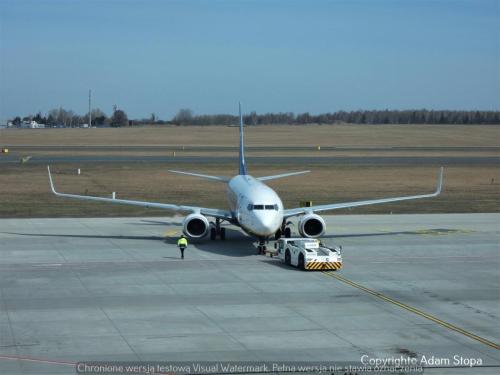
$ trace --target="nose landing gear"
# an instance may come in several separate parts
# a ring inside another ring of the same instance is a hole
[[[257,248],[258,254],[261,255],[265,255],[267,249],[266,244],[268,242],[266,238],[261,237],[260,239],[259,237],[259,244]]]

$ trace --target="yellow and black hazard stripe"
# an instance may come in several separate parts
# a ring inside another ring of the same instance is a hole
[[[307,270],[337,270],[342,268],[342,263],[340,262],[325,262],[311,261],[313,262],[308,262],[305,266],[306,271]]]

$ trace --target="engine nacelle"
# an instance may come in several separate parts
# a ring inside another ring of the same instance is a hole
[[[209,228],[209,223],[206,217],[200,214],[190,214],[184,219],[183,226],[183,233],[188,236],[192,238],[201,238],[205,236],[208,232]]]
[[[318,215],[314,214],[308,214],[301,217],[298,224],[298,228],[299,232],[302,237],[315,238],[321,236],[325,232],[326,226],[323,218]]]

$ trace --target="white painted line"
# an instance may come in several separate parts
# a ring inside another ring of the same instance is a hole
[[[33,267],[37,267],[50,266],[61,266],[64,264],[60,263],[43,263],[39,264],[32,264]]]

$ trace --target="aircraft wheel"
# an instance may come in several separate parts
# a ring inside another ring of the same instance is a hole
[[[286,227],[284,231],[285,238],[291,238],[291,229],[290,227]]]
[[[221,228],[220,231],[220,238],[221,240],[225,240],[226,238],[226,230],[225,228]]]
[[[282,234],[280,229],[278,229],[278,230],[275,234],[275,240],[279,240],[280,239]]]
[[[287,248],[285,255],[285,264],[289,266],[291,265],[291,256],[289,251]]]
[[[213,227],[211,227],[210,230],[210,239],[212,240],[216,240],[216,229]]]
[[[303,254],[301,254],[299,255],[298,264],[298,268],[302,270],[305,270],[305,263]]]

